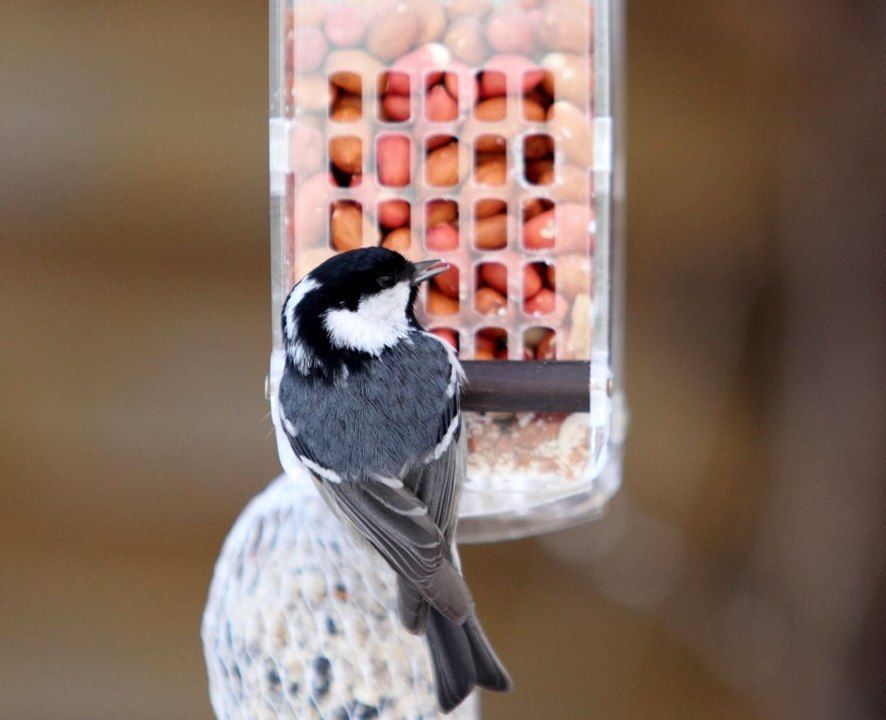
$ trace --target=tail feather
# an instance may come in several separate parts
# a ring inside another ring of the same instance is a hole
[[[403,626],[411,633],[420,635],[425,632],[428,616],[429,605],[420,592],[407,583],[403,578],[398,578],[398,609]]]
[[[454,623],[432,607],[428,617],[427,631],[439,703],[442,712],[448,713],[460,704],[476,686],[498,691],[508,691],[512,686],[510,678],[489,644],[475,616],[471,616],[461,625]]]
[[[469,642],[476,671],[476,684],[481,687],[493,691],[506,692],[512,689],[512,680],[485,635],[476,616],[470,616],[463,627]]]
[[[461,626],[457,625],[436,610],[432,609],[429,616],[427,629],[439,706],[444,713],[448,713],[460,704],[474,689],[476,674],[471,648],[466,635]]]

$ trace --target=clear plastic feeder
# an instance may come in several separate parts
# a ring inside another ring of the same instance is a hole
[[[460,508],[459,540],[468,542],[524,536],[573,524],[599,511],[619,487],[625,423],[621,366],[621,151],[620,147],[621,5],[617,0],[516,0],[271,0],[270,146],[273,324],[270,394],[273,398],[284,365],[278,312],[292,284],[334,253],[374,244],[397,250],[413,260],[439,257],[453,266],[422,292],[417,309],[422,325],[457,347],[469,380],[462,407],[469,448],[468,477]],[[287,440],[277,433],[284,467],[292,461]]]

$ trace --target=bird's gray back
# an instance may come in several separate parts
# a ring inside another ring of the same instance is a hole
[[[401,477],[404,469],[422,462],[434,451],[447,427],[453,401],[449,394],[452,368],[446,349],[437,339],[420,332],[412,332],[408,339],[363,362],[341,382],[333,385],[321,379],[304,376],[291,369],[285,373],[280,386],[281,406],[298,436],[294,439],[316,464],[336,472],[343,481],[371,474],[389,478]]]

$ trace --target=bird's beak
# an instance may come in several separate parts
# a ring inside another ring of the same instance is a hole
[[[421,261],[413,263],[413,274],[411,282],[413,286],[417,286],[423,282],[443,272],[449,268],[449,264],[437,259]]]

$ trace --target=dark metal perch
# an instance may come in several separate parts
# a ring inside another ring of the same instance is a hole
[[[496,411],[505,412],[531,411],[538,412],[590,412],[590,363],[586,361],[504,361],[462,361],[467,376],[468,382],[462,402],[463,409],[480,412]]]

